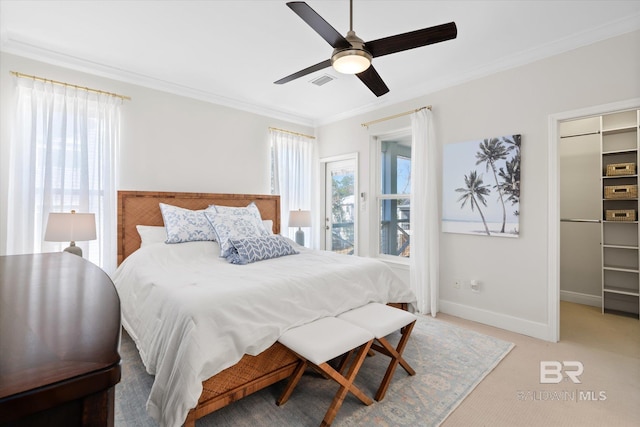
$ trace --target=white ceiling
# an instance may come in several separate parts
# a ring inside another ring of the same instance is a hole
[[[354,31],[366,41],[454,21],[459,29],[456,39],[374,59],[375,67],[391,91],[378,99],[354,76],[340,74],[329,68],[283,85],[272,84],[278,79],[329,58],[333,49],[281,1],[24,1],[0,0],[0,50],[75,69],[309,125],[318,125],[401,101],[640,28],[640,1],[542,1],[410,1],[354,0]],[[339,32],[345,35],[349,25],[349,0],[307,0],[308,4]],[[323,86],[315,86],[309,81],[325,73],[338,78]]]

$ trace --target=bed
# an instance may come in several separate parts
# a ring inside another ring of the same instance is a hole
[[[136,344],[148,372],[156,376],[146,410],[163,426],[194,426],[196,420],[245,396],[290,376],[296,365],[297,358],[275,340],[284,330],[325,316],[335,315],[372,301],[395,304],[407,308],[415,302],[415,296],[383,263],[373,260],[296,247],[297,254],[243,265],[234,265],[219,257],[220,245],[209,241],[174,244],[155,243],[142,246],[137,226],[163,226],[159,203],[195,210],[204,209],[211,205],[241,207],[255,203],[263,220],[270,221],[274,235],[280,232],[280,196],[228,194],[120,191],[118,197],[118,269],[112,277],[121,298],[123,325]]]

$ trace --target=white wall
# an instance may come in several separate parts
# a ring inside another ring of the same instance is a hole
[[[325,157],[356,151],[360,153],[360,191],[371,193],[368,179],[370,134],[408,126],[410,120],[405,117],[373,126],[367,131],[360,123],[427,105],[432,105],[437,142],[441,151],[445,144],[468,141],[509,134],[522,134],[522,156],[520,237],[516,239],[450,234],[440,234],[440,294],[442,311],[534,336],[549,338],[547,242],[548,186],[549,165],[548,160],[548,119],[551,114],[634,98],[640,96],[640,32],[635,32],[463,84],[373,112],[320,127],[317,133],[320,143],[320,156]],[[467,282],[472,279],[480,280],[482,292],[473,294],[466,285],[459,290],[451,286],[455,280]],[[360,248],[365,249],[369,243],[367,215],[363,215],[360,225]]]
[[[549,324],[547,247],[548,179],[548,119],[551,114],[640,97],[640,32],[634,32],[586,47],[345,120],[317,128],[320,158],[358,152],[360,161],[359,176],[360,190],[370,194],[369,167],[370,134],[387,132],[410,125],[407,117],[365,128],[360,123],[426,105],[433,105],[434,121],[439,148],[446,144],[508,134],[522,133],[522,186],[520,237],[516,239],[449,234],[441,234],[440,257],[440,290],[442,311],[538,337],[548,337]],[[124,104],[120,189],[261,193],[269,190],[266,133],[269,125],[306,133],[314,130],[260,116],[60,68],[3,53],[0,62],[0,249],[4,250],[6,237],[7,153],[13,86],[9,69],[130,95],[134,99]],[[370,206],[361,217],[359,234],[361,254],[368,255]],[[477,294],[467,288],[453,289],[453,281],[476,279],[481,282],[482,292]]]
[[[6,247],[6,230],[10,133],[15,90],[13,71],[76,84],[130,96],[133,100],[124,102],[122,109],[122,125],[119,174],[119,190],[181,191],[235,193],[270,193],[268,127],[272,126],[313,135],[313,129],[255,114],[79,72],[8,54],[0,54],[0,254],[4,254]]]

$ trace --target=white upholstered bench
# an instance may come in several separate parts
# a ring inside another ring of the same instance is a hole
[[[409,337],[417,319],[415,315],[404,310],[379,303],[370,303],[364,306],[354,309],[337,316],[338,319],[343,320],[369,331],[375,336],[375,340],[381,345],[372,344],[372,349],[392,358],[375,396],[375,400],[379,401],[383,399],[398,364],[402,366],[409,375],[415,375],[415,372],[402,356]],[[395,349],[385,337],[401,329],[401,337]]]
[[[289,398],[305,370],[306,366],[310,363],[324,374],[338,383],[340,387],[324,417],[321,426],[330,426],[349,391],[365,404],[370,405],[373,401],[354,385],[353,382],[374,340],[374,334],[349,322],[333,317],[327,317],[286,331],[278,340],[282,344],[298,355],[300,360],[281,396],[277,401],[277,405],[283,405]],[[355,358],[345,376],[331,367],[327,362],[359,347],[359,349]]]

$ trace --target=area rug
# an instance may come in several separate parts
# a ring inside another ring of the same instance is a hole
[[[431,317],[420,316],[404,353],[405,358],[416,371],[416,376],[410,376],[399,366],[384,399],[369,406],[364,405],[352,395],[348,395],[332,426],[439,426],[446,418],[513,348],[513,344],[465,329]],[[280,408],[274,403],[287,382],[282,381],[204,417],[196,422],[197,427],[237,427],[292,426],[299,427],[319,425],[337,390],[337,384],[308,371],[299,383],[289,401]],[[122,380],[116,387],[115,426],[120,427],[158,426],[148,415],[144,407],[154,378],[146,373],[134,344],[127,334],[123,333],[121,350],[122,364]],[[389,358],[379,354],[367,358],[356,379],[356,383],[368,396],[373,396],[384,374]],[[389,340],[397,342],[399,334]]]

